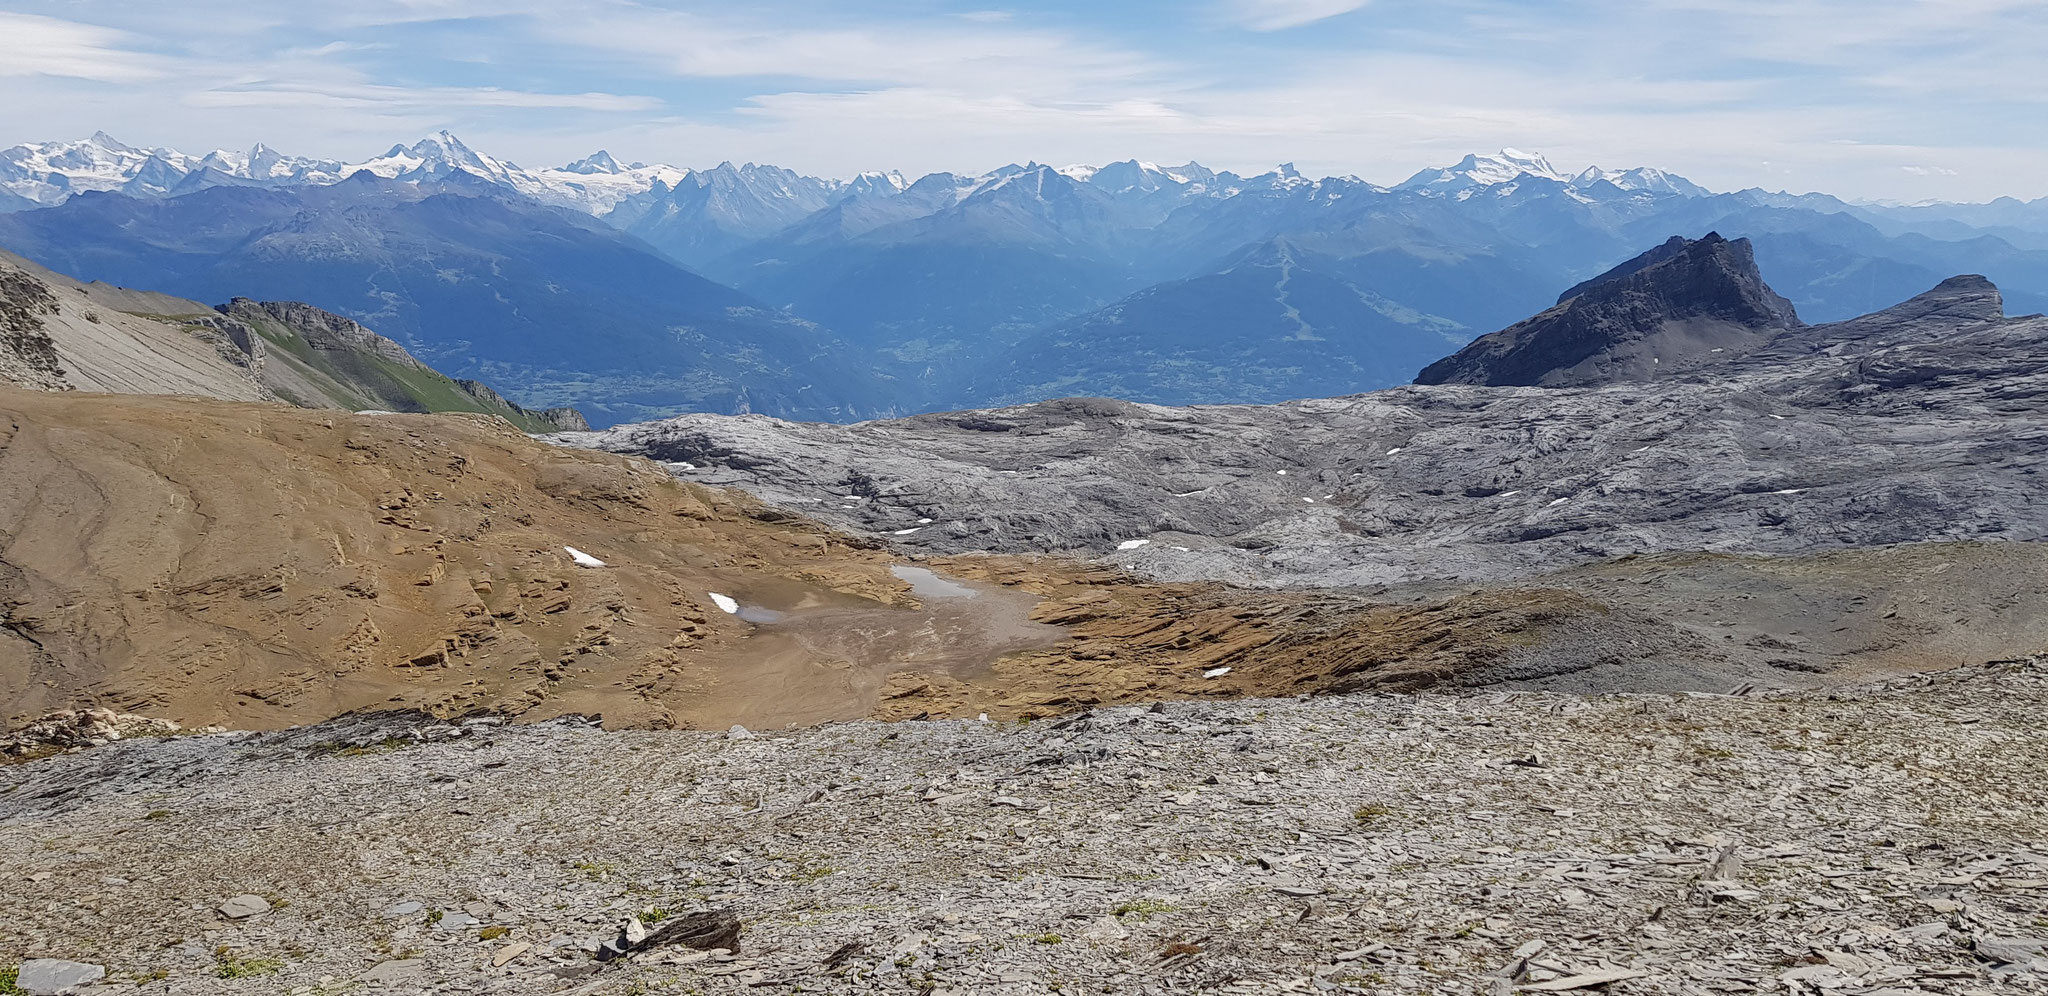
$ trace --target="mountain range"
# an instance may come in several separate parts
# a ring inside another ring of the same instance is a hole
[[[2048,199],[1971,205],[1880,206],[1753,189],[1719,194],[1658,168],[1559,170],[1539,155],[1509,149],[1422,171],[1391,187],[1348,176],[1311,178],[1286,165],[1256,176],[1131,160],[1102,166],[1009,165],[981,175],[869,173],[841,181],[753,163],[700,169],[620,161],[603,151],[557,168],[531,169],[476,151],[446,131],[353,164],[285,155],[265,147],[197,156],[129,146],[105,136],[0,151],[0,245],[64,272],[208,300],[238,295],[302,300],[378,328],[451,375],[488,380],[530,406],[576,405],[599,425],[684,411],[746,412],[835,421],[1089,393],[1162,403],[1265,402],[1394,386],[1462,344],[1554,305],[1558,288],[1588,280],[1674,233],[1748,239],[1755,264],[1806,321],[1825,323],[1871,312],[1958,271],[1986,274],[2018,311],[2048,310]]]

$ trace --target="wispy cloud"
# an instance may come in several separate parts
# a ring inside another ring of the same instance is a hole
[[[1301,26],[1364,8],[1371,0],[1226,0],[1225,15],[1227,19],[1257,31],[1275,31]]]
[[[508,108],[574,110],[613,113],[661,110],[663,102],[653,97],[599,93],[557,94],[484,87],[437,87],[411,88],[365,83],[325,83],[306,81],[254,81],[217,86],[191,94],[186,102],[197,107],[337,108],[413,110],[442,110],[450,108]]]
[[[25,76],[42,75],[120,83],[155,79],[164,75],[161,58],[126,47],[130,38],[123,31],[46,16],[0,12],[0,76]]]
[[[1563,167],[1661,165],[1717,187],[1761,185],[1905,199],[2048,195],[2048,75],[2039,71],[2039,40],[2048,36],[2048,3],[2020,0],[1138,0],[1113,5],[840,4],[822,0],[767,0],[741,5],[685,0],[372,0],[288,8],[223,0],[148,5],[126,0],[10,0],[0,19],[0,144],[109,130],[131,141],[185,145],[266,143],[316,156],[353,157],[447,126],[494,153],[528,163],[563,162],[605,145],[625,157],[700,165],[751,158],[834,175],[865,168],[974,169],[1009,161],[1194,160],[1245,171],[1292,159],[1304,169],[1395,182],[1422,166],[1505,145],[1542,150]]]
[[[793,25],[781,20],[635,9],[601,21],[569,16],[545,25],[550,36],[562,43],[630,58],[647,70],[687,78],[789,78],[832,83],[921,86],[1043,92],[1134,82],[1157,76],[1161,61],[1146,54],[1057,31],[990,21]]]

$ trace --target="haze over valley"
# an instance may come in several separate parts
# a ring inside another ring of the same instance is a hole
[[[238,295],[303,301],[361,321],[454,375],[489,381],[531,407],[575,406],[600,425],[696,410],[839,421],[1085,394],[1167,404],[1268,402],[1393,387],[1453,348],[1538,310],[1564,289],[1676,233],[1750,237],[1764,273],[1812,321],[1840,320],[1876,310],[1956,272],[1985,273],[2020,311],[2048,309],[2048,200],[1902,208],[1751,189],[1718,194],[1657,168],[1561,170],[1527,152],[1474,155],[1385,188],[1348,176],[1309,178],[1286,166],[1254,176],[1128,161],[1099,167],[1011,165],[979,175],[871,173],[826,180],[754,163],[699,169],[620,162],[604,151],[558,168],[528,170],[473,149],[445,132],[352,164],[288,156],[264,147],[201,156],[127,146],[109,137],[17,147],[0,154],[0,181],[17,209],[0,217],[0,243],[67,274],[212,301]]]

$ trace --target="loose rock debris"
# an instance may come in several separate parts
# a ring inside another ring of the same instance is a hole
[[[92,993],[1147,993],[1953,994],[1968,996],[2048,991],[2048,749],[2048,662],[2032,659],[1822,691],[1718,695],[1377,695],[1102,708],[1055,721],[852,723],[795,732],[607,732],[587,723],[449,725],[415,738],[405,717],[367,718],[273,733],[132,740],[0,768],[0,970],[106,972]],[[240,897],[261,899],[268,911],[232,921],[216,911]]]

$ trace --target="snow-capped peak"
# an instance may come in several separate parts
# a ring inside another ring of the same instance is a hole
[[[1491,155],[1467,155],[1458,163],[1448,167],[1424,169],[1394,189],[1452,192],[1513,182],[1525,177],[1567,182],[1569,178],[1554,168],[1542,155],[1508,148]]]
[[[1710,191],[1681,176],[1650,167],[1639,167],[1622,171],[1603,170],[1596,166],[1590,166],[1571,180],[1573,188],[1584,189],[1603,181],[1627,191],[1678,195],[1689,197],[1710,196]]]
[[[908,189],[909,182],[899,171],[865,171],[840,185],[838,189],[846,196],[892,196]]]
[[[394,146],[383,155],[352,166],[346,172],[350,174],[362,169],[384,178],[409,180],[442,175],[457,169],[515,187],[523,173],[514,165],[474,151],[446,129],[422,138],[411,146]]]
[[[151,150],[138,149],[127,145],[117,140],[102,130],[96,130],[93,135],[79,144],[90,144],[111,152],[131,154],[139,156],[147,156]]]
[[[616,174],[627,171],[607,150],[599,150],[591,155],[561,167],[560,172],[584,174]]]

